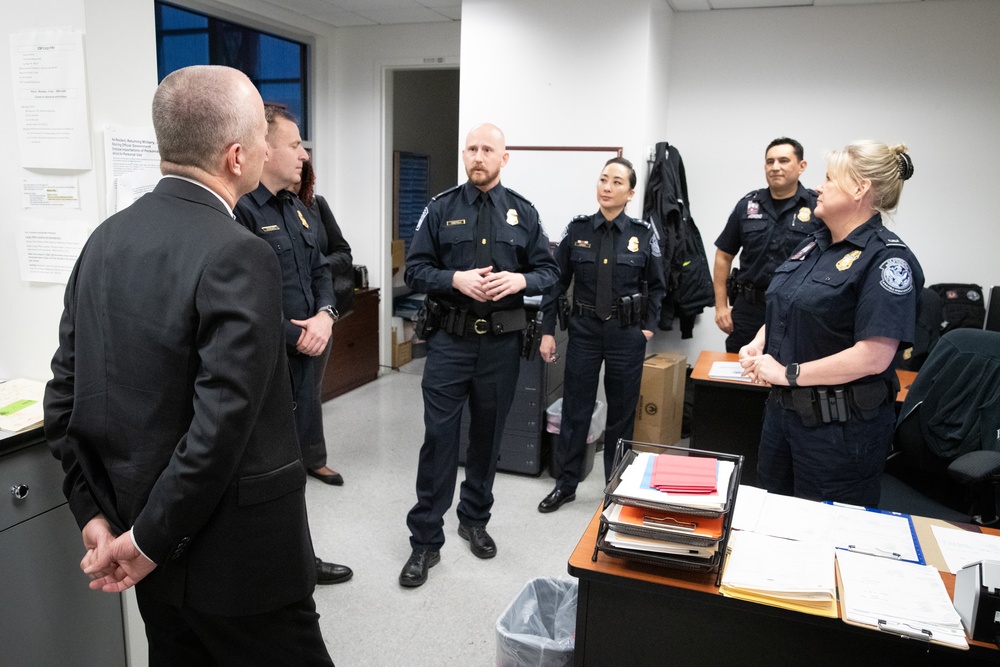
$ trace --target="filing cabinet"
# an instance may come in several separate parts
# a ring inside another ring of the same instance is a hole
[[[89,590],[87,577],[80,571],[79,563],[84,553],[79,529],[62,492],[63,473],[60,464],[51,454],[40,429],[0,440],[0,571],[3,581],[0,590],[0,663],[12,665],[77,665],[126,666],[126,653],[121,595]]]

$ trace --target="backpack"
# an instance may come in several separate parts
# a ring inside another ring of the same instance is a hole
[[[932,285],[929,287],[941,297],[941,310],[940,331],[941,335],[958,328],[982,328],[985,320],[985,304],[982,286],[974,284],[945,283]]]

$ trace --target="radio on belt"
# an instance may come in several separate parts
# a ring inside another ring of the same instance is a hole
[[[974,640],[996,643],[1000,648],[1000,590],[1000,561],[984,560],[964,566],[956,575],[954,602],[967,634]]]

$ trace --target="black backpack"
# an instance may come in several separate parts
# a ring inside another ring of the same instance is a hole
[[[897,355],[895,366],[907,370],[918,371],[942,335],[957,328],[982,328],[985,320],[985,308],[982,288],[975,284],[944,283],[925,287],[919,297],[915,334],[912,346],[900,351]]]
[[[982,286],[974,284],[945,283],[928,286],[941,297],[941,317],[939,334],[943,334],[958,328],[982,328],[985,320],[985,304]]]

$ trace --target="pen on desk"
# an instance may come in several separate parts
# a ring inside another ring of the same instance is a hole
[[[848,546],[848,550],[855,553],[899,560],[902,558],[901,553],[891,552],[887,550],[880,549],[876,547],[875,550],[882,553],[877,553],[874,551],[867,551],[859,548],[855,545],[851,544]]]

